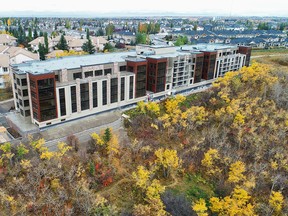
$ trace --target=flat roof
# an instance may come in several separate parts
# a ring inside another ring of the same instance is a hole
[[[237,45],[233,45],[217,44],[198,44],[196,45],[187,45],[181,46],[182,50],[193,50],[198,51],[196,50],[201,51],[215,51],[225,49],[230,49],[237,48]]]
[[[127,56],[135,54],[136,56],[136,54],[135,50],[131,52],[107,53],[108,54],[100,53],[102,54],[99,53],[91,55],[75,56],[64,57],[55,59],[50,59],[43,61],[31,61],[19,64],[12,65],[16,70],[20,70],[16,72],[18,73],[26,73],[28,72],[34,74],[38,74],[51,72],[57,70],[66,69],[70,69],[79,68],[82,66],[94,65],[111,63],[116,62],[124,62]]]

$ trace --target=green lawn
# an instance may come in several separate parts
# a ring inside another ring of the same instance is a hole
[[[0,89],[0,101],[3,101],[8,99],[12,99],[13,97],[12,91],[11,93],[9,92],[8,94],[5,89]]]

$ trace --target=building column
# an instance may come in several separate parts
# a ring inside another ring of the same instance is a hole
[[[68,76],[67,72],[68,74],[67,69],[62,69],[61,72],[61,76],[60,81],[63,82],[68,82]]]
[[[72,114],[71,103],[71,86],[67,86],[69,87],[65,87],[65,95],[66,111],[66,116],[68,116]]]
[[[30,111],[31,121],[33,124],[33,118],[34,120],[33,115],[33,109],[32,105],[33,107],[32,101],[30,87],[31,89],[30,84],[29,73],[26,73],[27,84],[28,90],[29,103]],[[14,99],[14,103],[15,103],[17,102],[16,101],[14,89],[14,78],[13,81],[13,89]],[[15,109],[17,108],[16,105],[17,104],[15,104]]]
[[[80,79],[76,79],[76,96],[77,108],[77,112],[80,113],[81,111],[81,101],[80,86]]]

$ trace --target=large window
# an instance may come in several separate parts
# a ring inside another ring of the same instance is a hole
[[[124,101],[125,99],[125,77],[122,77],[121,80],[121,101]]]
[[[138,97],[145,96],[146,94],[146,65],[142,65],[144,66],[139,66],[137,67],[136,84],[136,97]]]
[[[44,121],[56,118],[56,108],[54,87],[54,79],[52,78],[48,78],[50,79],[38,80],[38,91],[39,99],[40,113],[40,117],[41,121]]]
[[[89,72],[85,72],[85,78],[89,77],[93,77],[93,71],[87,71]]]
[[[76,73],[74,73],[73,76],[74,81],[75,80],[79,78],[80,79],[82,79],[82,73],[80,72]]]
[[[27,107],[29,106],[29,100],[24,100],[24,106]]]
[[[27,79],[26,78],[21,80],[22,86],[27,86]]]
[[[81,109],[82,111],[85,110],[89,109],[89,84],[87,83],[82,83],[84,84],[80,84],[80,88],[81,102]]]
[[[60,114],[61,116],[65,116],[66,114],[66,108],[65,93],[65,89],[63,88],[61,89],[59,89],[59,93],[60,105]]]
[[[120,69],[119,67],[120,71],[126,71],[126,65],[122,66],[120,66]]]
[[[130,76],[129,85],[130,83],[129,88],[129,99],[133,99],[134,95],[133,97],[134,82],[134,77],[132,76]]]
[[[165,82],[166,66],[166,62],[161,62],[163,63],[158,63],[157,79],[157,81],[156,92],[160,92],[165,90]]]
[[[104,69],[104,75],[111,74],[112,73],[112,69],[110,68],[108,69]]]
[[[107,81],[105,80],[103,81],[102,82],[102,105],[107,105]]]
[[[97,88],[97,82],[96,82],[92,84],[93,92],[93,106],[94,108],[98,106],[98,100],[97,93],[98,95]]]
[[[111,103],[119,102],[118,101],[118,80],[117,78],[113,78],[111,79],[110,92],[110,97]]]
[[[26,96],[28,96],[28,91],[29,90],[25,89],[22,91],[23,93],[24,98]]]
[[[77,107],[76,92],[76,86],[71,86],[71,103],[72,113],[73,113],[77,112]]]
[[[103,75],[103,71],[101,70],[96,70],[95,72],[95,76],[102,76]]]

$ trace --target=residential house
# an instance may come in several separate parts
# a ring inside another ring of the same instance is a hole
[[[5,88],[5,79],[4,77],[5,75],[9,75],[9,55],[7,54],[0,54],[0,87],[1,89]]]
[[[43,36],[39,37],[35,39],[30,42],[29,41],[29,46],[30,44],[33,51],[38,51],[39,47],[39,43],[43,45],[45,45],[45,41]],[[48,39],[48,48],[49,52],[53,51],[53,46],[54,48],[53,42],[49,37]]]
[[[0,88],[4,88],[5,86],[5,81],[2,76],[9,75],[10,69],[10,65],[14,64],[18,64],[29,61],[35,60],[39,60],[39,58],[38,54],[35,54],[24,49],[20,47],[14,47],[4,46],[0,46]]]
[[[102,36],[98,36],[100,37],[91,37],[92,42],[96,49],[96,50],[103,51],[104,49],[105,44],[108,43],[108,39],[107,41],[106,38]]]
[[[17,46],[17,38],[14,37],[10,35],[6,34],[0,34],[0,45],[13,46]]]
[[[69,42],[71,43],[68,43],[69,50],[80,51],[84,50],[82,48],[82,47],[85,42],[87,42],[87,39],[75,39],[71,41]]]

